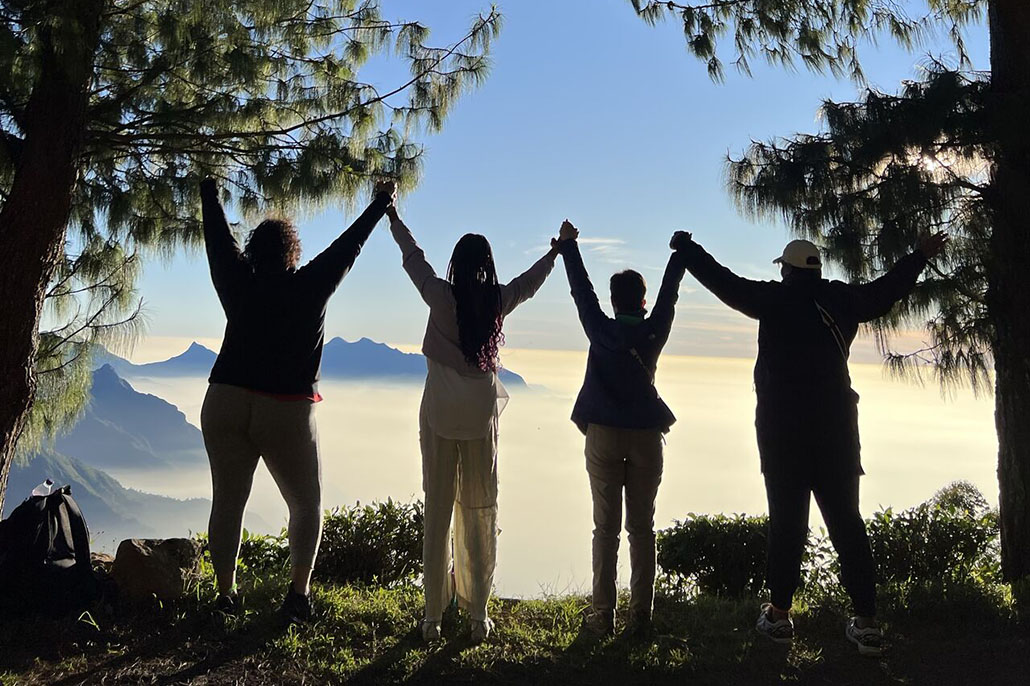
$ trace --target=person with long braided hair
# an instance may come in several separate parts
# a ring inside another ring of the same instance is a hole
[[[445,279],[439,278],[393,206],[387,209],[393,236],[401,249],[404,268],[430,310],[422,350],[427,360],[428,371],[420,412],[420,438],[425,499],[423,560],[423,572],[426,607],[421,629],[425,641],[439,640],[442,613],[453,596],[470,613],[472,641],[484,641],[494,627],[486,611],[496,563],[497,516],[497,443],[498,419],[509,397],[498,377],[500,365],[498,351],[504,340],[502,329],[505,317],[536,293],[553,269],[558,248],[553,247],[521,276],[506,284],[499,284],[489,241],[479,234],[466,234],[456,243]],[[453,544],[453,581],[449,573],[452,512],[454,521]]]

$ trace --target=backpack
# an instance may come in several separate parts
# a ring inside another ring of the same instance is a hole
[[[71,487],[66,485],[45,496],[31,496],[15,509],[6,520],[0,522],[0,614],[40,614],[57,616],[86,607],[98,597],[98,589],[91,565],[88,528],[79,508],[71,494]]]

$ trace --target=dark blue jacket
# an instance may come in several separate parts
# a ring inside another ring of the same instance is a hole
[[[910,293],[927,262],[919,251],[903,257],[888,273],[866,284],[850,284],[821,278],[818,271],[794,270],[781,281],[755,281],[740,277],[721,265],[698,244],[691,242],[681,248],[691,274],[724,303],[759,322],[758,355],[753,375],[757,397],[756,428],[763,473],[793,476],[850,476],[862,474],[857,414],[858,395],[852,389],[848,366],[850,348],[860,324],[885,316],[896,303]]]
[[[625,316],[615,320],[603,312],[582,261],[577,242],[569,240],[559,244],[578,314],[590,344],[584,382],[573,409],[572,419],[584,433],[590,423],[620,428],[669,430],[676,418],[660,397],[654,385],[658,358],[669,336],[675,312],[679,286],[685,271],[685,260],[677,253],[672,254],[650,316],[642,316],[631,322]]]

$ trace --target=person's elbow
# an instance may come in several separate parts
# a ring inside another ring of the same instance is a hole
[[[890,305],[870,309],[859,319],[863,323],[873,322],[886,316],[890,313],[894,306],[893,302]]]

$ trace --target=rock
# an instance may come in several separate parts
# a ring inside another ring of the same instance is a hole
[[[91,566],[94,572],[105,576],[110,574],[113,565],[114,559],[112,555],[104,553],[91,553]]]
[[[124,539],[118,547],[111,573],[118,587],[119,597],[130,600],[143,600],[155,597],[163,602],[180,598],[200,579],[201,545],[196,540],[181,538],[166,539]]]

